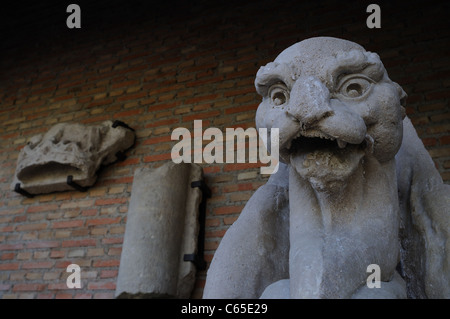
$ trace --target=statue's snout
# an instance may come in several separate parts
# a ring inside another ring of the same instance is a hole
[[[333,111],[330,105],[330,94],[328,89],[318,78],[311,76],[304,77],[300,77],[293,86],[291,91],[289,104],[287,108],[287,113],[297,121],[301,123],[302,127],[307,128],[311,127],[322,119],[332,115]]]
[[[361,115],[356,112],[344,102],[337,99],[332,99],[329,90],[317,77],[311,76],[306,76],[298,78],[292,89],[289,104],[287,108],[287,113],[297,121],[300,122],[301,127],[305,130],[318,130],[336,139],[353,144],[361,144],[365,138],[367,129],[364,120]]]

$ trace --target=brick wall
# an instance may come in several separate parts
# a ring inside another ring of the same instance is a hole
[[[94,4],[79,2],[82,10],[82,30],[68,30],[65,25],[67,4],[50,5],[36,4],[27,8],[8,7],[1,31],[8,35],[0,52],[0,239],[0,298],[112,298],[115,288],[134,170],[143,165],[155,167],[170,159],[170,150],[175,143],[169,139],[175,127],[193,128],[193,119],[203,119],[203,127],[217,127],[224,131],[226,127],[254,127],[255,111],[260,100],[253,86],[254,77],[259,67],[271,61],[286,47],[305,38],[324,35],[349,39],[380,55],[392,79],[400,84],[409,95],[407,112],[445,181],[450,184],[450,50],[449,5],[444,1],[404,1],[393,3],[378,0],[382,11],[382,28],[378,30],[366,28],[366,2],[350,3],[304,1],[169,1],[145,7],[142,3],[132,7],[124,2],[101,1]],[[19,151],[33,135],[47,131],[55,123],[72,121],[89,124],[98,123],[108,119],[120,119],[136,130],[137,140],[124,162],[116,163],[101,170],[96,184],[85,193],[74,191],[42,195],[27,199],[9,190]],[[207,201],[205,257],[209,263],[226,230],[238,217],[247,200],[268,178],[259,174],[259,164],[203,164],[206,180],[212,191],[212,198]],[[72,263],[80,265],[82,272],[82,289],[66,289],[66,266]],[[201,297],[206,275],[204,271],[199,273],[193,298]]]

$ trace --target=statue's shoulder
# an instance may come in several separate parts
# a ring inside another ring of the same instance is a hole
[[[247,203],[241,215],[248,215],[247,211],[252,211],[257,212],[258,215],[265,215],[261,212],[272,213],[278,212],[281,210],[288,209],[289,205],[289,166],[280,162],[278,171],[270,176],[270,177],[266,184],[262,185],[252,196]]]
[[[277,172],[271,175],[266,185],[273,185],[288,190],[289,184],[289,169],[288,165],[281,162],[280,161],[279,166]]]

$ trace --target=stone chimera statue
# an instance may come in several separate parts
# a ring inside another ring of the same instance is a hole
[[[368,52],[356,43],[330,37],[319,37],[305,40],[286,49],[276,59],[259,70],[255,82],[256,90],[263,98],[256,115],[256,127],[279,128],[281,167],[250,199],[238,219],[228,230],[215,254],[208,273],[204,294],[206,298],[450,298],[450,186],[444,184],[430,157],[405,114],[404,106],[406,95],[400,86],[391,80],[377,54]],[[369,289],[366,284],[369,264],[378,264],[381,271],[381,288]]]

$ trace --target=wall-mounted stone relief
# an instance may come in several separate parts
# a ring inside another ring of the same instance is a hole
[[[406,95],[400,86],[391,80],[377,54],[365,51],[359,44],[335,38],[319,37],[305,40],[285,49],[276,59],[259,70],[255,82],[256,89],[263,98],[256,115],[256,127],[279,128],[281,167],[249,200],[237,221],[229,228],[215,254],[208,272],[204,293],[206,298],[450,298],[450,185],[445,185],[404,110]],[[368,268],[373,263],[380,267],[381,288],[367,287]]]
[[[207,196],[202,189],[203,174],[200,165],[194,164],[168,162],[162,166],[156,169],[144,167],[135,171],[128,213],[116,290],[116,298],[189,298],[194,286],[196,271],[196,266],[201,264],[203,256],[199,255],[199,250],[204,248],[198,246],[200,226],[199,219],[200,207]],[[199,261],[195,256],[201,257]]]
[[[135,140],[135,132],[124,123],[119,121],[106,121],[99,125],[84,125],[76,123],[60,123],[53,126],[48,132],[32,137],[27,144],[20,152],[13,182],[11,186],[13,190],[27,194],[36,194],[77,189],[93,185],[97,178],[96,173],[100,166],[110,164],[122,156],[124,151],[131,147]]]

